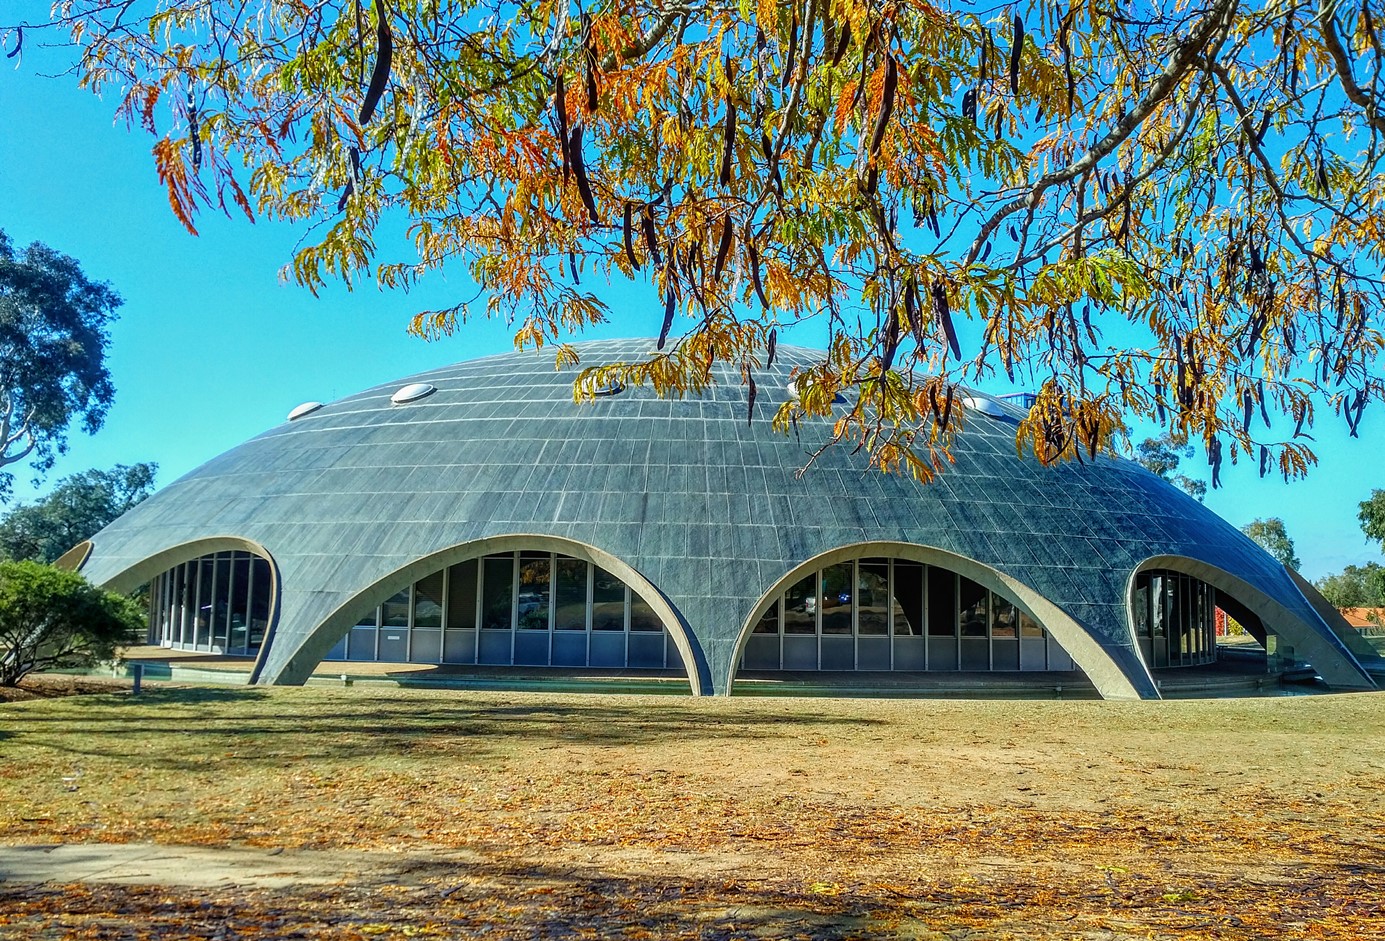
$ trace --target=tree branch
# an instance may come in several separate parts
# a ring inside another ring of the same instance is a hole
[[[1081,157],[1064,167],[1041,177],[1032,184],[1028,193],[1000,206],[981,226],[961,266],[969,267],[979,255],[985,242],[1006,218],[1023,209],[1036,210],[1048,189],[1071,180],[1093,169],[1132,135],[1176,88],[1199,58],[1218,30],[1225,28],[1228,13],[1234,6],[1235,0],[1218,0],[1217,4],[1186,39],[1179,41],[1177,54],[1150,87],[1144,98],[1129,112],[1099,141]]]
[[[1347,53],[1336,31],[1335,18],[1337,0],[1322,0],[1318,20],[1324,43],[1332,58],[1344,92],[1348,99],[1362,108],[1367,121],[1375,131],[1385,135],[1385,116],[1381,115],[1376,103],[1356,81]]]

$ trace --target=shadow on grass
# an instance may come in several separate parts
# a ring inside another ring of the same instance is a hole
[[[204,889],[157,886],[1,886],[0,897],[11,927],[40,929],[69,922],[93,926],[101,939],[139,935],[207,938],[258,936],[270,922],[281,937],[350,938],[371,935],[504,939],[613,937],[705,941],[776,938],[830,941],[847,938],[1110,937],[1178,937],[1190,929],[1237,941],[1276,935],[1283,924],[1313,924],[1315,938],[1355,940],[1371,922],[1371,881],[1318,868],[1272,886],[1237,873],[1195,873],[1196,882],[1107,870],[1101,874],[1014,866],[979,880],[965,872],[925,873],[890,883],[840,883],[754,871],[616,874],[597,863],[569,866],[520,863],[502,860],[462,863],[406,857],[394,865],[332,887],[268,891],[227,886],[209,895]]]
[[[671,741],[735,739],[741,741],[811,735],[835,727],[864,728],[884,724],[881,720],[817,715],[801,711],[768,712],[752,707],[711,712],[689,705],[660,702],[618,703],[594,695],[589,702],[547,703],[537,696],[531,704],[502,698],[486,702],[349,696],[305,702],[252,687],[154,689],[136,697],[60,705],[55,711],[14,713],[8,728],[25,744],[70,754],[128,759],[136,752],[141,765],[169,769],[203,769],[207,756],[233,752],[238,763],[281,764],[285,759],[333,761],[408,755],[418,749],[446,748],[449,755],[462,759],[492,754],[504,740],[522,738],[529,746],[591,745],[620,746]]]

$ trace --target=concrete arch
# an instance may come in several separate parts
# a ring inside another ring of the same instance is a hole
[[[597,565],[619,578],[650,606],[671,636],[687,670],[692,696],[704,694],[705,661],[686,622],[664,595],[640,573],[622,560],[594,546],[562,537],[533,534],[515,534],[489,537],[458,544],[419,558],[393,571],[355,594],[320,622],[279,672],[267,681],[272,684],[301,685],[356,620],[362,611],[378,605],[425,576],[455,564],[492,554],[517,550],[551,551]]]
[[[279,622],[282,579],[277,562],[272,554],[260,543],[237,536],[215,536],[196,539],[171,546],[151,555],[111,576],[102,585],[109,590],[128,593],[147,583],[156,576],[178,565],[211,554],[228,551],[244,551],[259,557],[268,563],[271,575],[269,621],[248,680],[252,684],[256,682],[273,644]]]
[[[1147,670],[1139,671],[1141,661],[1135,659],[1125,668],[1077,622],[1056,605],[1022,582],[983,563],[937,547],[892,541],[869,541],[842,546],[817,555],[792,568],[769,588],[754,605],[740,631],[730,664],[727,679],[727,692],[731,692],[744,648],[755,625],[780,594],[815,569],[864,557],[885,556],[932,565],[958,573],[1012,601],[1053,635],[1087,676],[1104,699],[1156,699],[1160,697]]]
[[[69,549],[53,562],[53,567],[68,571],[79,572],[92,553],[93,545],[89,539],[78,543]]]
[[[1327,683],[1335,688],[1365,690],[1377,688],[1369,674],[1326,623],[1314,624],[1246,581],[1212,564],[1186,556],[1158,555],[1143,560],[1132,570],[1127,585],[1127,622],[1133,634],[1136,579],[1140,573],[1152,570],[1167,570],[1191,576],[1212,586],[1249,610],[1269,629],[1290,643],[1308,660]]]

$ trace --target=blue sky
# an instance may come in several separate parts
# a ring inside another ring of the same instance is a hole
[[[30,501],[62,476],[91,468],[149,460],[160,463],[159,482],[167,484],[211,457],[280,422],[292,407],[306,400],[329,400],[428,368],[512,348],[512,331],[502,322],[475,320],[455,337],[429,343],[406,334],[408,319],[420,307],[471,295],[471,285],[436,279],[419,296],[380,292],[369,284],[352,292],[333,284],[318,297],[277,277],[303,232],[283,225],[206,215],[199,222],[200,238],[188,235],[169,210],[149,156],[150,138],[114,122],[115,100],[80,91],[72,77],[41,77],[61,68],[61,58],[40,48],[31,33],[19,68],[0,58],[0,225],[19,246],[38,240],[79,259],[89,276],[111,282],[126,299],[108,357],[118,394],[104,429],[93,437],[73,433],[70,451],[36,489],[24,467],[16,469],[16,498]],[[1339,419],[1324,417],[1314,431],[1321,464],[1306,481],[1291,484],[1258,478],[1252,461],[1223,471],[1223,489],[1209,493],[1206,504],[1235,525],[1264,516],[1282,516],[1310,578],[1382,556],[1364,541],[1356,520],[1357,504],[1385,482],[1385,419],[1378,408],[1362,423],[1360,440],[1349,439]],[[588,337],[657,334],[662,309],[626,285],[606,294],[621,319]],[[18,5],[36,19],[43,14],[38,4],[23,0]],[[1201,458],[1183,469],[1202,477]],[[814,343],[809,333],[793,340]]]

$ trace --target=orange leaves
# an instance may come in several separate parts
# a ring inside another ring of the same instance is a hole
[[[165,137],[158,141],[152,149],[159,180],[166,188],[169,205],[175,216],[192,235],[198,235],[193,219],[198,207],[198,199],[206,200],[206,193],[196,176],[190,176],[182,152],[185,143]],[[244,197],[237,186],[236,191],[243,203]],[[244,204],[248,212],[248,203]]]

